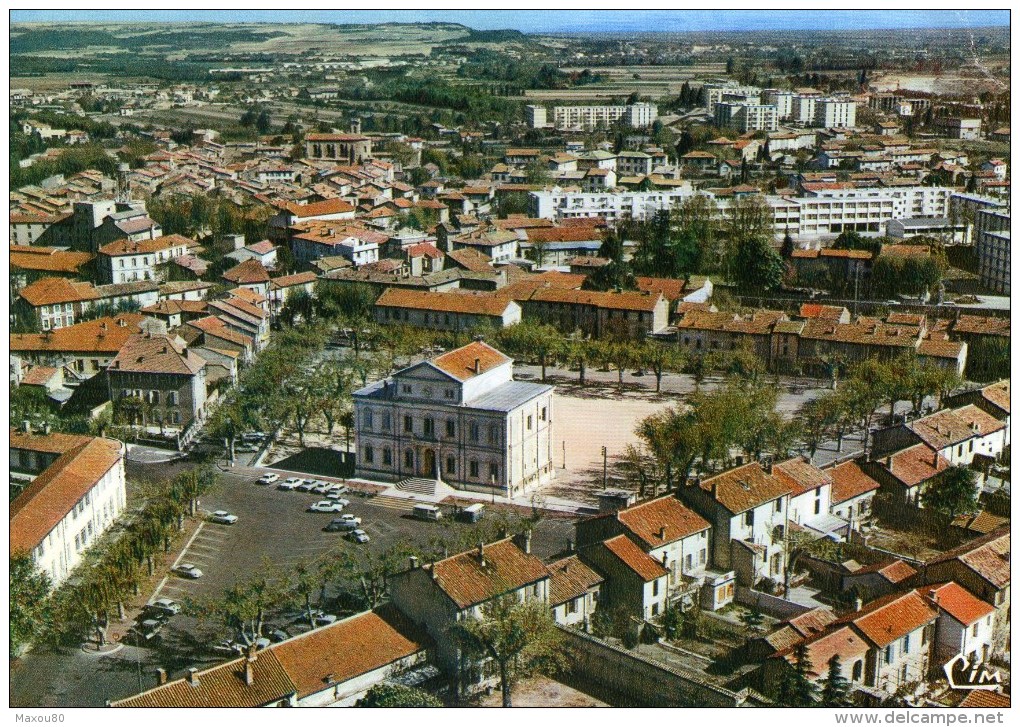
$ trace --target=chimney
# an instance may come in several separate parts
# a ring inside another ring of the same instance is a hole
[[[49,422],[45,422],[43,428],[43,433],[48,436],[51,432],[51,426]]]
[[[197,669],[192,667],[187,669],[187,677],[186,677],[188,684],[193,687],[197,687],[199,683],[197,676]]]
[[[665,540],[666,538],[667,527],[664,525],[660,527],[658,536],[660,540]]]
[[[480,371],[480,358],[476,357],[474,361],[474,373],[479,375]]]
[[[568,538],[567,541],[567,553],[571,553],[575,552],[575,546],[574,542],[572,538]]]
[[[938,469],[939,459],[939,454],[937,450],[933,452],[932,463],[933,468]]]
[[[161,686],[166,684],[168,680],[168,675],[166,670],[162,668],[157,668],[156,670],[157,686]]]
[[[31,434],[32,433],[30,420],[26,419],[22,421],[22,431],[27,434]]]
[[[515,543],[519,546],[521,550],[527,554],[531,553],[532,530],[528,529],[519,534],[515,539]]]
[[[890,456],[886,456],[884,462],[885,466],[887,469],[891,469],[892,463],[892,457]]]
[[[861,597],[857,596],[854,600],[855,611],[861,611],[863,607],[863,601]]]
[[[477,548],[477,558],[479,563],[482,567],[486,567],[486,562],[484,552],[484,543],[479,542]]]
[[[255,683],[255,661],[259,658],[254,655],[251,655],[245,659],[245,683],[249,686]]]
[[[409,565],[410,569],[417,569],[419,565],[418,558],[415,556],[409,556]]]

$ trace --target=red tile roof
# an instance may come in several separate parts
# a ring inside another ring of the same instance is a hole
[[[34,271],[49,272],[77,273],[82,266],[90,261],[94,257],[89,253],[60,250],[50,247],[32,247],[11,245],[9,259],[11,267]]]
[[[790,495],[793,497],[832,483],[832,478],[830,474],[812,465],[802,457],[794,457],[794,458],[774,465],[773,474],[778,480],[792,488]]]
[[[635,282],[638,289],[643,292],[656,292],[660,293],[669,301],[673,303],[682,298],[685,290],[687,286],[684,280],[667,278],[646,277],[640,276],[635,278]]]
[[[50,382],[58,373],[58,369],[51,367],[38,365],[29,367],[27,371],[21,377],[20,385],[29,386],[44,386]]]
[[[59,303],[78,302],[97,299],[99,295],[91,284],[87,282],[73,282],[63,278],[56,277],[40,279],[21,289],[19,296],[34,307]]]
[[[299,273],[279,277],[271,279],[270,284],[271,288],[276,289],[308,284],[316,281],[317,277],[315,273],[311,271]]]
[[[178,337],[170,335],[157,335],[139,334],[129,338],[110,366],[110,371],[140,373],[174,374],[192,376],[200,372],[204,365],[203,360],[188,349]]]
[[[841,620],[852,623],[869,640],[879,649],[935,620],[937,613],[927,600],[916,591],[911,591],[905,594],[893,594],[869,603],[861,610]]]
[[[741,513],[789,494],[793,488],[772,475],[765,472],[759,463],[753,462],[701,481],[700,485],[701,489],[712,495],[714,499],[733,514]]]
[[[550,564],[548,568],[550,575],[550,594],[549,598],[550,606],[556,606],[584,595],[590,590],[605,581],[602,577],[582,562],[578,556],[573,555]]]
[[[863,567],[853,572],[853,576],[875,573],[880,575],[891,583],[896,584],[900,583],[912,577],[917,574],[917,570],[905,562],[899,559],[895,559],[890,561],[884,561]]]
[[[674,495],[666,495],[646,502],[641,502],[616,512],[616,519],[624,525],[650,549],[680,540],[702,531],[710,527],[710,523],[699,515],[685,506]]]
[[[10,334],[9,344],[12,352],[62,352],[108,354],[114,354],[119,351],[130,336],[142,332],[141,324],[145,317],[139,314],[126,313],[113,317],[103,317],[39,334]]]
[[[801,305],[799,315],[804,318],[817,318],[829,320],[839,320],[847,313],[847,309],[841,306],[837,306],[805,303]]]
[[[619,535],[602,542],[603,546],[621,562],[647,583],[667,575],[668,572],[661,563],[653,558],[635,544],[625,535]]]
[[[377,308],[388,307],[415,310],[490,316],[502,316],[512,301],[484,293],[426,291],[400,288],[387,288],[377,300],[375,304]]]
[[[483,546],[483,559],[476,550],[468,551],[423,567],[429,571],[438,587],[461,609],[480,604],[502,595],[549,578],[549,572],[540,559],[521,550],[510,538]]]
[[[460,380],[465,381],[479,374],[510,362],[510,358],[481,341],[476,341],[462,347],[430,359],[430,363],[446,373]],[[479,366],[476,371],[476,361]]]
[[[1011,581],[1010,562],[1010,533],[1008,524],[985,536],[979,537],[941,555],[928,562],[927,566],[955,559],[998,589],[1008,587]]]
[[[408,247],[405,251],[408,257],[428,257],[434,259],[439,259],[443,257],[444,253],[438,249],[434,244],[423,242]]]
[[[1003,694],[995,691],[987,690],[975,690],[970,692],[958,706],[961,708],[977,708],[988,709],[1009,708],[1011,705],[1011,698],[1009,694]]]
[[[223,273],[222,277],[227,280],[236,284],[256,284],[269,282],[270,277],[268,272],[261,262],[255,259],[248,259],[231,268]]]
[[[902,450],[880,460],[880,465],[908,487],[912,487],[928,480],[951,466],[947,460],[927,445],[922,443]]]
[[[831,468],[828,472],[833,482],[831,489],[831,501],[834,505],[866,493],[878,490],[881,484],[872,478],[864,472],[856,461],[848,461]]]
[[[424,650],[428,638],[393,606],[383,606],[377,610],[357,615],[287,640],[269,647],[295,686],[299,699],[363,675],[412,656]]]
[[[930,585],[920,588],[920,592],[928,598],[939,608],[945,611],[964,626],[968,626],[982,618],[995,612],[994,606],[979,599],[961,586],[954,582]]]
[[[138,241],[131,241],[127,239],[119,240],[100,247],[99,252],[109,256],[152,253],[177,247],[189,248],[198,246],[198,242],[179,235],[174,234]]]
[[[1010,379],[1006,379],[981,389],[981,393],[984,398],[991,403],[1008,414],[1010,411]]]
[[[10,552],[32,551],[45,537],[121,458],[121,442],[109,439],[63,435],[33,436],[11,431],[10,447],[61,453],[56,460],[33,480],[29,486],[17,496],[10,506]]]

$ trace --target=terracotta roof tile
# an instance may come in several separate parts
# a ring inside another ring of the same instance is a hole
[[[687,286],[684,280],[667,278],[645,277],[636,277],[635,280],[638,290],[645,292],[657,292],[662,294],[671,303],[681,299]]]
[[[832,478],[830,474],[812,465],[801,457],[796,457],[774,465],[773,474],[779,481],[792,487],[791,497],[813,490],[828,484],[832,485]]]
[[[434,244],[423,242],[408,247],[405,251],[408,257],[428,257],[434,259],[439,259],[444,256],[443,252],[438,249]]]
[[[198,246],[198,242],[182,236],[174,234],[134,242],[126,239],[115,241],[99,248],[99,252],[109,256],[152,253],[177,247],[191,248]]]
[[[27,270],[46,272],[78,273],[79,269],[94,257],[89,253],[60,250],[50,247],[32,247],[11,245],[9,258],[10,266]]]
[[[784,483],[774,476],[765,472],[759,463],[754,462],[700,481],[701,489],[711,494],[717,502],[734,514],[738,514],[789,494],[792,490],[791,486]]]
[[[815,633],[819,633],[836,620],[836,616],[829,607],[821,606],[812,609],[802,614],[786,620],[787,624],[803,636],[809,636]]]
[[[411,656],[425,649],[428,638],[393,606],[383,606],[377,610],[357,615],[268,647],[295,685],[299,699],[328,688],[329,684],[344,682]]]
[[[995,609],[993,605],[979,599],[961,586],[954,582],[924,586],[918,590],[936,605],[966,627],[980,619],[993,613]]]
[[[916,591],[911,591],[905,594],[894,594],[872,602],[859,611],[844,618],[842,622],[852,623],[869,640],[878,648],[882,648],[909,633],[935,620],[937,613],[927,600]]]
[[[883,561],[860,568],[853,572],[853,576],[873,573],[877,573],[893,584],[898,584],[916,575],[918,571],[905,562],[899,559],[893,559],[895,560]]]
[[[994,515],[986,511],[982,510],[976,514],[962,514],[955,517],[951,524],[956,527],[983,535],[987,534],[1009,522],[1009,518]]]
[[[905,485],[911,487],[922,483],[952,466],[947,460],[926,444],[921,443],[897,452],[879,460],[880,465]]]
[[[578,556],[574,555],[549,564],[548,569],[550,573],[550,606],[556,606],[584,595],[590,590],[604,581],[602,577],[582,562]]]
[[[282,276],[271,279],[269,287],[277,289],[314,283],[317,278],[315,272],[309,271],[290,275]]]
[[[86,282],[77,283],[58,277],[40,279],[21,289],[19,296],[34,307],[59,303],[78,302],[97,299],[100,295],[91,284]]]
[[[1009,694],[1003,694],[995,691],[987,690],[975,690],[970,692],[958,706],[961,708],[975,708],[988,709],[1009,708],[1011,705],[1011,698]]]
[[[711,524],[699,515],[685,506],[674,495],[668,495],[636,504],[616,512],[616,519],[620,522],[651,549],[680,540],[709,528]]]
[[[21,378],[20,385],[29,386],[44,386],[48,383],[58,374],[59,370],[55,368],[47,366],[36,365],[28,368]]]
[[[112,439],[57,435],[39,436],[25,435],[11,430],[10,447],[37,450],[43,447],[50,447],[42,450],[61,454],[10,504],[10,552],[31,551],[64,518],[71,509],[121,458],[121,443]],[[43,444],[40,439],[49,439]]]
[[[215,707],[247,708],[264,706],[284,699],[296,693],[296,688],[283,666],[270,648],[257,653],[257,657],[252,665],[253,675],[252,683],[248,685],[245,680],[246,656],[196,673],[197,684],[192,685],[187,678],[177,680],[122,700],[111,702],[112,707],[150,708]]]
[[[502,316],[511,302],[505,298],[483,293],[453,292],[443,292],[396,288],[387,288],[377,300],[375,304],[376,308],[389,307],[416,310],[422,310],[445,313],[453,313],[495,316]]]
[[[826,675],[828,668],[828,662],[837,655],[842,663],[852,663],[865,657],[870,648],[869,644],[850,626],[842,626],[806,639],[805,644],[808,659],[811,665],[808,675],[811,679]],[[792,664],[796,660],[795,644],[781,651],[777,655],[788,660]]]
[[[200,372],[205,362],[187,348],[177,336],[139,334],[129,338],[110,366],[110,371],[140,373],[176,374],[192,376]]]
[[[928,565],[955,559],[977,574],[997,588],[1004,588],[1011,583],[1010,560],[1010,534],[1008,525],[1004,525],[993,532],[964,544],[928,562]]]
[[[1010,380],[1006,379],[981,389],[981,393],[984,398],[991,403],[1008,414],[1010,411]]]
[[[250,337],[232,330],[220,319],[214,316],[207,316],[207,317],[191,321],[189,321],[187,325],[214,337],[223,339],[242,346],[251,346],[254,340]]]
[[[252,284],[265,283],[269,282],[270,278],[269,273],[259,260],[252,259],[248,259],[231,268],[223,273],[222,277],[227,280],[236,284]]]
[[[848,461],[827,470],[833,482],[830,492],[831,501],[833,505],[841,503],[865,493],[879,490],[880,483],[872,478],[864,472],[856,461]]]
[[[22,352],[61,352],[114,354],[119,351],[130,336],[142,332],[141,325],[145,318],[141,314],[127,313],[112,317],[103,317],[54,330],[41,334],[10,334],[9,342],[11,351]]]
[[[971,315],[961,314],[957,320],[952,324],[952,331],[957,334],[992,335],[1006,337],[1010,337],[1011,329],[1011,319],[988,316]]]
[[[941,450],[976,437],[985,436],[990,433],[1003,429],[1005,424],[972,404],[957,409],[943,410],[907,423],[907,427],[924,442],[934,449]]]
[[[431,359],[430,363],[441,370],[460,380],[467,380],[481,373],[485,373],[493,368],[509,363],[511,359],[492,347],[480,341],[476,341]],[[476,361],[479,367],[476,371]]]
[[[504,594],[511,592],[549,577],[549,571],[538,558],[522,551],[510,538],[483,546],[484,566],[476,550],[468,551],[423,567],[431,573],[437,586],[461,609],[480,604]]]
[[[653,558],[635,544],[625,535],[619,535],[602,542],[601,545],[631,570],[646,582],[652,581],[669,574],[661,563]]]

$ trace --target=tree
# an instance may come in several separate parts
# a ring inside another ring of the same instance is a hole
[[[764,621],[764,615],[756,602],[751,607],[747,608],[741,613],[740,620],[749,632],[754,633],[760,629]]]
[[[636,353],[636,358],[640,367],[652,370],[656,380],[656,393],[660,393],[662,377],[666,371],[681,371],[685,361],[685,355],[683,351],[675,347],[648,340],[639,347]]]
[[[818,687],[810,680],[809,676],[811,665],[806,646],[802,640],[795,648],[791,668],[785,669],[779,680],[777,700],[780,704],[790,707],[807,707],[816,705],[815,695]]]
[[[25,646],[31,643],[43,633],[49,614],[47,597],[50,590],[50,581],[47,575],[38,568],[30,554],[21,552],[12,554],[10,558],[9,625],[10,637],[9,654],[11,658],[17,657]]]
[[[822,681],[822,689],[820,695],[821,704],[828,707],[844,707],[849,705],[848,700],[851,684],[842,674],[842,669],[839,656],[835,653],[828,663],[828,670],[827,675]]]
[[[409,708],[442,707],[442,702],[436,697],[421,689],[395,684],[382,683],[374,686],[356,703],[354,707],[387,708]]]
[[[269,611],[286,603],[291,594],[285,580],[271,575],[258,575],[247,581],[238,583],[227,589],[221,598],[204,603],[198,604],[197,610],[200,615],[213,617],[227,627],[246,647],[254,647],[263,635],[266,616]],[[270,569],[270,565],[266,563],[266,572]]]
[[[953,466],[936,475],[928,484],[921,495],[921,501],[924,507],[932,509],[954,517],[958,514],[975,510],[978,505],[978,491],[976,485],[976,473],[964,466]]]
[[[512,707],[512,689],[523,678],[536,671],[552,669],[560,665],[563,655],[561,643],[562,637],[552,619],[547,604],[537,599],[518,600],[513,593],[495,599],[483,605],[481,618],[472,617],[458,623],[457,637],[467,650],[490,657],[495,661],[499,669],[503,707]]]

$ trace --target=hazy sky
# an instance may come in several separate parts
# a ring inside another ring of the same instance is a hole
[[[446,21],[460,23],[476,29],[516,29],[527,32],[655,31],[765,30],[820,29],[949,28],[1010,25],[1009,10],[951,11],[933,10],[861,11],[787,10],[752,11],[736,10],[692,11],[572,11],[506,10],[484,11],[433,10],[411,11],[255,10],[235,11],[181,10],[11,10],[11,22],[78,21],[103,22],[271,22],[358,23]]]

